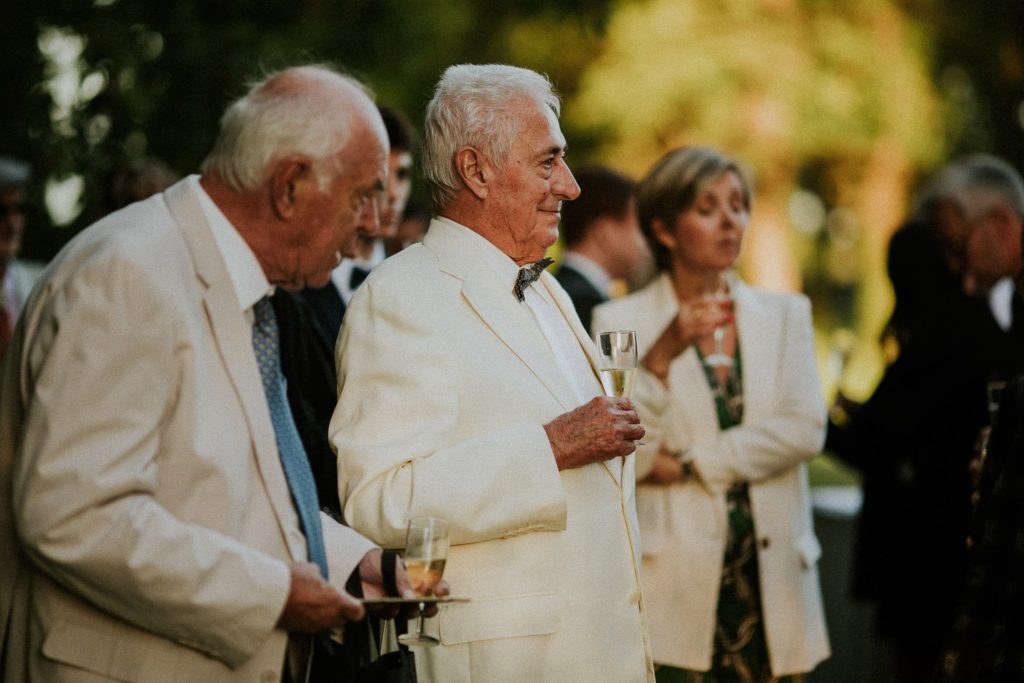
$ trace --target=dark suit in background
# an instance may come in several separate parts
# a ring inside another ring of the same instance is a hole
[[[333,369],[333,352],[337,339],[346,308],[345,304],[334,282],[330,281],[324,287],[318,288],[308,287],[298,292],[297,296],[307,305],[316,329],[329,351],[329,358]]]
[[[890,244],[889,267],[897,301],[889,331],[901,348],[869,400],[841,427],[831,423],[826,448],[858,468],[863,475],[864,502],[859,521],[854,571],[854,596],[876,603],[879,634],[892,642],[903,681],[928,680],[950,629],[967,562],[965,539],[969,532],[971,486],[968,468],[979,432],[988,422],[986,386],[990,380],[1010,377],[1024,350],[1020,300],[1015,299],[1013,327],[1006,333],[997,325],[985,297],[969,297],[962,292],[959,279],[948,271],[934,228],[922,223],[899,230]]]
[[[574,268],[568,265],[563,265],[556,274],[556,278],[568,294],[584,327],[589,333],[594,334],[591,329],[592,311],[595,306],[608,300],[607,296],[596,288],[584,275]]]
[[[321,509],[340,521],[341,509],[338,499],[337,461],[327,435],[327,429],[336,401],[336,373],[333,360],[333,344],[328,344],[305,297],[278,288],[272,298],[272,303],[279,327],[282,372],[287,381],[287,396],[294,420],[313,472]],[[303,290],[302,294],[335,288],[329,283],[325,288]]]
[[[965,585],[949,645],[942,659],[939,681],[1024,681],[1024,546],[1020,541],[1024,533],[1024,409],[1024,375],[1017,375],[1005,392],[991,437],[979,487]]]

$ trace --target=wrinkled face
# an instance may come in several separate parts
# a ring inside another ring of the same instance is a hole
[[[727,171],[707,185],[688,208],[678,214],[672,226],[663,226],[657,233],[659,241],[672,252],[673,262],[689,270],[700,271],[720,271],[732,267],[739,256],[743,234],[749,222],[749,210],[744,200],[742,181],[734,171]]]
[[[571,201],[580,195],[579,187],[565,162],[566,144],[554,112],[534,100],[522,100],[521,127],[507,158],[501,166],[493,167],[494,176],[490,182],[487,206],[492,238],[495,244],[520,265],[540,260],[557,238],[562,201]]]
[[[965,241],[965,260],[967,272],[974,280],[977,285],[986,290],[1002,277],[1016,276],[1021,269],[1021,222],[1009,209],[998,211],[990,211],[979,219],[970,222]]]
[[[0,190],[0,267],[4,267],[16,258],[20,250],[24,226],[24,216],[23,212],[24,194],[23,190],[19,188],[5,188]]]
[[[357,235],[374,235],[380,224],[380,214],[387,178],[387,142],[381,131],[369,130],[359,134],[354,133],[351,141],[339,156],[342,172],[323,171],[331,178],[324,191],[314,187],[305,192],[292,221],[295,228],[291,241],[292,262],[288,270],[287,281],[274,283],[290,289],[324,286],[343,256],[355,256]]]
[[[403,150],[392,150],[389,154],[389,170],[387,188],[387,195],[381,218],[380,235],[385,238],[395,237],[411,192],[412,157],[409,151]]]

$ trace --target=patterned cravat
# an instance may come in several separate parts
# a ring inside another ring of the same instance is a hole
[[[520,269],[517,275],[516,281],[514,285],[513,292],[518,301],[523,302],[525,299],[524,290],[539,278],[542,271],[553,263],[553,259],[546,257],[528,266]]]
[[[255,320],[253,331],[253,344],[270,413],[281,460],[295,506],[298,511],[307,542],[309,560],[318,565],[324,578],[328,577],[328,571],[319,514],[316,487],[309,463],[286,398],[284,379],[281,372],[278,328],[276,318],[269,298],[263,298],[254,306]]]

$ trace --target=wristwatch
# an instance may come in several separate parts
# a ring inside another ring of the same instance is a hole
[[[689,449],[674,451],[671,456],[680,464],[681,477],[683,482],[687,482],[693,480],[696,476],[693,460],[688,457]]]

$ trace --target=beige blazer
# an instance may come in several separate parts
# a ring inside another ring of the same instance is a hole
[[[455,594],[473,602],[445,607],[427,628],[440,636],[442,646],[415,652],[420,680],[453,683],[473,681],[636,682],[653,680],[639,581],[634,506],[633,457],[559,472],[542,425],[580,405],[527,307],[512,296],[512,282],[503,282],[483,259],[471,232],[460,226],[434,220],[422,244],[399,253],[374,270],[352,299],[338,345],[340,400],[329,429],[339,455],[339,484],[346,518],[352,526],[384,546],[401,547],[409,515],[434,515],[450,520],[452,544],[445,573]],[[593,364],[592,347],[565,292],[547,272],[538,284],[549,291]],[[596,372],[585,378],[600,393]]]
[[[727,527],[725,491],[733,481],[747,481],[757,536],[763,612],[773,674],[807,672],[830,654],[817,572],[820,547],[814,534],[805,462],[819,452],[824,439],[825,407],[815,363],[810,306],[806,297],[752,289],[739,282],[734,291],[745,400],[743,424],[725,432],[719,431],[713,397],[696,353],[691,347],[670,365],[668,392],[652,375],[641,371],[635,395],[647,435],[638,455],[637,479],[646,477],[659,447],[688,451],[705,481],[667,486],[639,485],[637,495],[643,553],[643,583],[656,662],[703,671],[711,665],[713,634]],[[641,350],[656,339],[679,309],[669,277],[663,274],[642,291],[595,308],[592,330],[636,329]]]
[[[296,522],[252,348],[250,331],[192,189],[183,181],[165,193],[115,214],[85,231],[61,252],[27,304],[0,384],[0,518],[0,638],[9,638],[4,681],[279,681],[288,636],[274,627],[289,590],[289,563],[306,555]],[[341,584],[371,543],[338,525],[326,526],[325,532],[333,579]]]

